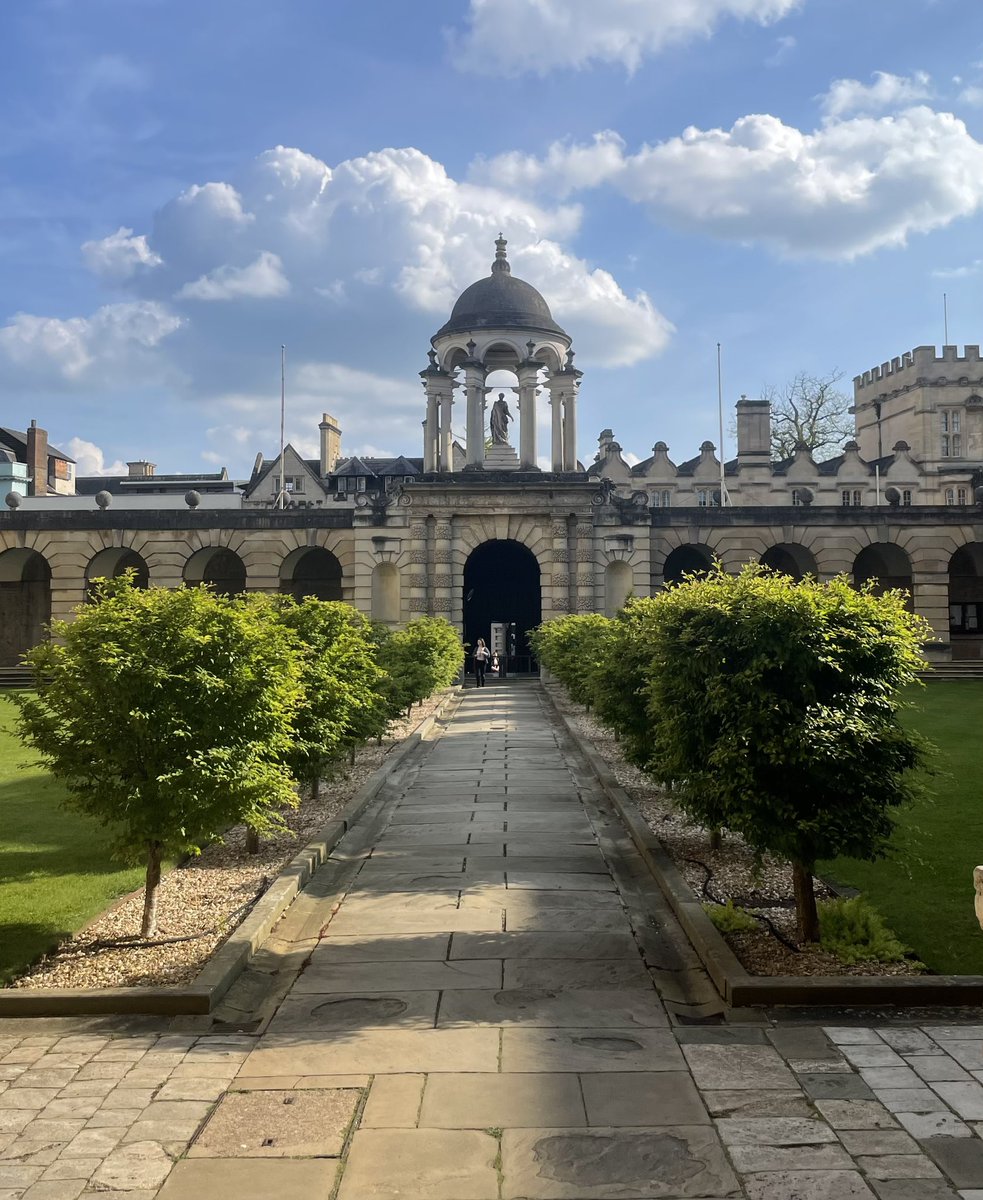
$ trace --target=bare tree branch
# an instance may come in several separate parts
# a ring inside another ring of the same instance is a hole
[[[782,387],[769,386],[762,390],[762,398],[771,401],[772,456],[775,460],[791,458],[799,445],[805,445],[819,462],[838,454],[841,444],[854,434],[854,423],[849,411],[852,402],[849,396],[836,387],[843,377],[843,371],[834,370],[824,376],[814,376],[804,372],[798,373]]]

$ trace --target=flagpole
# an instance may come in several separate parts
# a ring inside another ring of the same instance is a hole
[[[720,507],[729,506],[729,497],[727,493],[725,481],[724,429],[723,412],[722,375],[721,343],[717,342],[717,348],[718,415],[719,423]]]
[[[285,444],[285,345],[281,344],[281,392],[280,425],[279,460],[280,465],[279,478],[279,491],[275,507],[286,508],[285,475],[284,448]]]

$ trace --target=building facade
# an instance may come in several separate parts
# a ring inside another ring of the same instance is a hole
[[[771,462],[768,402],[742,399],[738,406],[738,456],[722,467],[710,442],[693,458],[676,464],[661,441],[643,462],[630,466],[609,429],[602,433],[596,458],[586,470],[577,458],[577,397],[581,382],[572,342],[535,288],[511,275],[504,240],[499,238],[491,274],[463,292],[446,324],[435,334],[422,372],[423,453],[390,460],[343,458],[339,422],[324,415],[319,460],[305,460],[288,446],[282,461],[258,456],[251,478],[238,490],[180,489],[175,476],[167,495],[138,485],[90,496],[10,499],[0,515],[0,666],[13,666],[53,617],[69,617],[93,579],[133,567],[140,583],[172,587],[206,582],[225,592],[261,590],[346,600],[377,620],[397,624],[421,615],[445,615],[471,644],[497,621],[515,626],[515,667],[529,665],[526,631],[540,621],[571,612],[615,612],[629,595],[649,595],[718,559],[728,571],[755,559],[797,576],[846,576],[906,590],[936,635],[927,652],[932,659],[979,658],[983,652],[983,516],[975,495],[983,454],[983,376],[978,349],[922,348],[854,381],[857,436],[837,459],[817,464],[804,449],[785,462]],[[538,446],[540,404],[549,408],[549,448]],[[458,404],[464,410],[465,444],[452,435]]]

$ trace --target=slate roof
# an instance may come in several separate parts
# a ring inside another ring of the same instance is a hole
[[[26,461],[27,437],[26,433],[0,426],[0,444],[14,451],[20,461]],[[47,447],[48,456],[68,462],[75,463],[74,459],[56,448],[49,443]]]

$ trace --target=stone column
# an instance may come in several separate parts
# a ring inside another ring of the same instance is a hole
[[[401,608],[408,607],[410,619],[424,615],[431,615],[428,599],[428,583],[431,574],[428,559],[428,527],[432,517],[424,521],[415,521],[410,528],[410,566],[408,575],[404,572],[401,577],[401,585],[406,591],[406,604],[401,603]]]
[[[949,620],[949,586],[948,571],[936,571],[914,570],[912,576],[912,587],[913,605],[915,612],[929,622],[939,642],[926,648],[928,657],[937,661],[949,661],[952,653]]]
[[[448,382],[446,391],[441,394],[439,399],[440,413],[440,430],[438,470],[445,472],[453,472],[453,445],[452,422],[453,398],[453,383]]]
[[[429,473],[438,469],[438,396],[429,379],[426,384],[426,395],[427,403],[426,418],[424,422],[424,470]]]
[[[448,614],[448,618],[463,637],[463,579],[458,573],[458,545],[460,537],[460,517],[449,516],[448,558],[447,569],[449,578],[450,594],[450,606]]]
[[[470,359],[465,365],[465,380],[467,400],[467,466],[482,467],[484,460],[484,427],[485,369],[481,363]]]
[[[434,615],[451,619],[452,601],[452,573],[453,565],[451,561],[453,532],[450,518],[438,515],[434,530],[434,558],[432,582],[433,607]]]
[[[549,402],[552,412],[551,435],[551,469],[555,472],[563,470],[563,420],[561,383],[551,377],[547,384],[549,395]]]
[[[576,452],[576,391],[574,387],[563,395],[563,469],[569,471],[576,470],[577,463]]]
[[[537,378],[540,364],[529,359],[519,364],[517,371],[519,387],[519,452],[520,464],[523,469],[534,469],[537,465],[537,433],[536,416]]]

